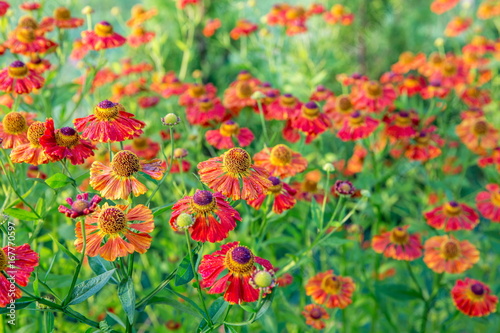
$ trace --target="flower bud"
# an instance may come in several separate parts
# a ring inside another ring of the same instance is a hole
[[[178,230],[185,230],[192,226],[194,223],[194,221],[193,217],[189,214],[185,213],[181,213],[177,218],[175,222],[175,225]]]
[[[251,98],[255,100],[259,100],[264,98],[266,97],[265,94],[259,91],[256,91],[252,94]]]
[[[161,119],[163,125],[168,126],[174,126],[180,123],[180,119],[177,115],[173,113],[170,113]]]
[[[116,7],[112,7],[111,10],[111,14],[112,16],[116,16],[120,15],[120,11],[121,12],[119,7],[115,6]]]
[[[326,172],[330,173],[335,171],[335,168],[332,163],[326,163],[325,165],[324,163],[323,170]]]
[[[94,13],[94,12],[93,8],[89,6],[85,6],[82,10],[81,13],[84,15],[89,15],[93,13]]]

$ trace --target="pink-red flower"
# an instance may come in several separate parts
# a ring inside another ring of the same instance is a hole
[[[395,228],[389,232],[374,236],[372,240],[372,247],[375,252],[379,253],[383,253],[386,257],[398,260],[412,261],[417,259],[422,256],[422,246],[419,234],[410,234],[407,230],[410,226],[402,226]]]
[[[457,280],[455,285],[451,291],[453,302],[457,309],[466,315],[472,317],[479,317],[488,315],[496,311],[496,307],[498,302],[498,297],[491,294],[491,289],[484,283],[480,281],[468,278],[463,279],[465,280]]]
[[[479,215],[469,206],[455,201],[451,201],[443,205],[435,208],[423,214],[429,225],[437,229],[444,229],[446,232],[458,230],[472,230],[479,222]]]
[[[0,91],[3,91],[7,93],[26,94],[30,93],[35,89],[40,89],[44,85],[45,79],[38,74],[33,70],[29,69],[22,61],[16,60],[10,64],[7,68],[5,68],[0,71]]]

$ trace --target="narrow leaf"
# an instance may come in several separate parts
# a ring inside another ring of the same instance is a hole
[[[57,173],[45,180],[46,184],[53,189],[61,188],[67,185],[71,184],[75,184],[75,181],[67,176],[61,173]]]
[[[130,324],[134,322],[135,307],[135,303],[136,297],[133,282],[128,276],[127,278],[121,281],[118,287],[118,296],[125,312],[127,315]]]
[[[16,218],[20,220],[29,221],[34,221],[38,220],[38,218],[36,214],[32,212],[28,211],[18,208],[9,208],[4,210],[4,213],[12,217]]]
[[[194,276],[194,272],[193,272],[189,255],[188,253],[183,259],[179,266],[176,277],[175,278],[175,286],[180,286],[188,283],[193,280]],[[197,254],[194,254],[194,258],[193,259],[195,263],[197,259]]]
[[[99,256],[94,256],[96,257],[88,257],[89,264],[93,272],[99,275],[114,269],[112,264],[108,261],[104,260],[103,258]],[[112,284],[116,284],[119,282],[112,275],[111,280]]]
[[[68,305],[78,304],[84,301],[98,292],[105,286],[114,273],[115,269],[114,269],[100,275],[85,281],[77,285],[74,290],[71,296],[71,300]]]
[[[214,323],[216,323],[226,310],[229,304],[221,297],[214,301],[208,310],[209,315]],[[203,319],[198,327],[198,332],[200,332],[208,325],[207,320]]]

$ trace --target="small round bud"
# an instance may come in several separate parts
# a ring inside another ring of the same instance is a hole
[[[354,194],[356,189],[350,181],[338,180],[337,180],[334,186],[334,190],[337,195],[345,197],[350,197]]]
[[[175,225],[178,230],[183,230],[187,229],[193,225],[194,224],[194,220],[192,216],[189,214],[185,213],[181,213],[177,218],[175,222]]]
[[[188,151],[186,149],[182,148],[176,148],[174,151],[174,155],[173,153],[174,158],[179,159],[185,158],[188,154]]]
[[[335,171],[335,168],[332,163],[326,163],[325,165],[324,163],[323,170],[326,172],[330,173]]]
[[[194,70],[192,74],[192,77],[196,79],[202,78],[203,75],[201,70]]]
[[[250,285],[254,288],[262,291],[264,295],[270,293],[272,288],[274,287],[276,283],[274,271],[270,270],[263,269],[265,270],[256,270],[252,275],[249,281]]]
[[[265,28],[263,28],[259,30],[259,34],[260,36],[265,37],[270,36],[271,33],[270,33],[269,29]]]
[[[266,96],[265,94],[259,91],[255,91],[251,96],[251,98],[255,100],[259,100],[265,98]]]
[[[85,6],[82,10],[81,13],[84,15],[89,15],[93,13],[94,13],[94,12],[93,8],[89,6]]]
[[[177,115],[173,113],[170,113],[161,119],[163,125],[168,126],[174,126],[180,123],[180,119]]]
[[[112,7],[111,10],[111,15],[114,16],[119,16],[121,11],[120,12],[120,8],[116,6],[114,7]]]
[[[440,47],[444,45],[444,39],[442,38],[437,38],[434,42],[434,44],[436,47]]]
[[[364,189],[360,191],[362,196],[368,198],[372,197],[371,196],[371,192],[368,190]]]

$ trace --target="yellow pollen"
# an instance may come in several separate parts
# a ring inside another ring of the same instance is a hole
[[[238,176],[246,173],[250,169],[252,162],[251,158],[248,152],[243,149],[239,148],[232,148],[224,154],[223,159],[223,166],[228,173],[234,176]]]
[[[409,235],[407,231],[403,228],[398,227],[398,228],[393,229],[390,234],[390,241],[395,244],[402,245],[406,245],[409,241]]]
[[[188,92],[191,97],[201,97],[206,92],[204,87],[201,85],[194,85],[189,88]]]
[[[444,206],[444,211],[445,215],[450,216],[457,216],[461,214],[462,213],[462,209],[460,205],[453,206],[449,203],[446,203]]]
[[[234,253],[236,249],[243,248],[247,248],[242,246],[238,246],[229,250],[224,259],[224,264],[231,273],[238,276],[244,276],[249,275],[252,273],[254,266],[254,261],[255,263],[254,256],[249,249],[248,251],[250,256],[247,262],[242,263],[234,259]]]
[[[492,193],[491,198],[492,203],[497,207],[500,207],[500,191],[495,191],[497,192]]]
[[[405,52],[404,52],[400,55],[399,60],[402,63],[406,65],[410,64],[413,61],[414,57],[413,53],[408,51],[407,51]]]
[[[136,150],[145,150],[149,146],[148,142],[146,138],[134,138],[132,142],[132,147]]]
[[[35,39],[35,32],[33,28],[30,28],[25,27],[21,28],[18,28],[16,32],[16,38],[23,43],[32,43]]]
[[[76,133],[72,135],[67,135],[63,134],[59,129],[55,134],[56,141],[57,145],[65,147],[72,148],[78,144],[80,140],[80,137],[78,133]]]
[[[224,136],[228,136],[229,137],[234,135],[238,135],[240,131],[240,128],[238,124],[236,123],[229,124],[227,123],[223,123],[220,128],[220,134]]]
[[[341,16],[345,13],[344,6],[340,4],[335,4],[331,9],[331,13],[335,16]]]
[[[205,215],[210,214],[216,210],[216,202],[215,197],[213,197],[211,202],[210,203],[206,205],[202,205],[195,203],[193,199],[191,199],[191,208],[193,212],[196,216],[198,214]]]
[[[43,135],[45,131],[45,124],[39,121],[37,121],[30,125],[30,126],[27,131],[27,137],[30,142],[33,146],[38,147],[40,146],[39,140],[42,135],[43,137]]]
[[[122,150],[115,155],[111,163],[112,170],[119,176],[124,177],[129,177],[141,170],[140,160],[137,155],[130,151],[126,150]]]
[[[26,77],[29,71],[27,66],[25,65],[21,67],[15,67],[9,66],[8,69],[8,75],[13,78],[18,79]]]
[[[281,193],[283,186],[284,185],[280,182],[278,185],[274,185],[268,188],[268,193],[273,194],[277,194]]]
[[[376,98],[380,97],[382,94],[382,89],[381,85],[377,82],[376,81],[372,81],[365,84],[365,90],[368,96],[369,97],[373,99]]]
[[[11,112],[6,115],[2,121],[2,124],[6,133],[15,135],[20,134],[26,132],[27,128],[28,128],[26,119],[25,118],[21,113],[17,112]]]
[[[349,97],[344,96],[337,98],[337,108],[340,112],[344,113],[348,113],[352,111],[353,106]]]
[[[132,29],[132,35],[137,36],[143,36],[146,32],[146,30],[141,26],[137,26]]]
[[[106,25],[99,23],[95,25],[94,32],[100,37],[108,37],[112,35],[113,33],[113,27],[110,25]]]
[[[18,22],[18,27],[21,28],[27,28],[36,29],[38,28],[38,24],[36,20],[33,17],[29,16],[24,16],[20,18]]]
[[[456,241],[450,240],[449,240],[442,245],[441,251],[445,259],[450,260],[457,258],[460,254],[460,248]]]
[[[208,101],[201,102],[199,103],[200,111],[205,112],[206,112],[212,109],[214,105],[212,101],[210,100]]]
[[[118,105],[108,108],[100,108],[99,106],[95,106],[94,110],[94,114],[98,120],[103,121],[111,121],[115,119],[118,116],[119,112]]]
[[[404,117],[400,115],[397,115],[395,119],[395,124],[400,127],[407,127],[411,125],[411,121],[410,117]]]
[[[8,259],[6,253],[0,247],[0,271],[4,271],[7,268],[8,264]]]
[[[487,122],[483,120],[478,120],[474,125],[473,130],[474,134],[478,135],[479,136],[486,134],[488,130],[488,124]]]
[[[54,18],[58,20],[67,20],[71,18],[71,15],[70,10],[64,7],[58,7],[60,8],[56,8],[54,12]]]
[[[253,89],[248,82],[243,81],[237,83],[236,90],[237,96],[242,99],[251,97],[253,93]]]
[[[279,166],[284,166],[289,165],[292,159],[292,152],[290,148],[283,144],[279,144],[277,145],[271,149],[270,157],[270,161],[272,165]]]
[[[338,277],[336,276],[327,276],[322,280],[321,285],[321,289],[328,294],[333,295],[334,295],[338,294],[341,288],[342,284]]]
[[[109,234],[116,234],[121,232],[125,230],[127,223],[127,219],[124,212],[118,208],[114,207],[110,207],[103,210],[100,214],[98,219],[98,223],[99,227],[104,233]]]

